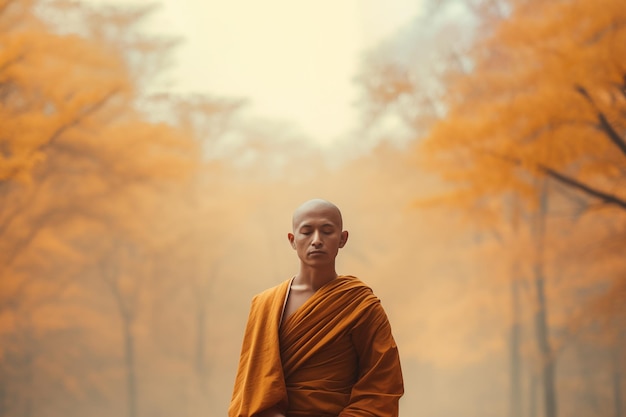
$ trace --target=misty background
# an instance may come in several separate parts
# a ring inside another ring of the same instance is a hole
[[[340,5],[254,6],[236,24],[217,18],[206,20],[229,28],[232,45],[207,42],[190,62],[199,38],[186,38],[175,30],[184,26],[183,2],[158,4],[61,0],[0,0],[0,413],[0,417],[221,416],[228,408],[251,296],[294,275],[299,261],[287,241],[293,209],[308,198],[325,198],[340,206],[351,239],[338,257],[338,273],[356,275],[373,288],[388,313],[401,355],[406,392],[400,403],[402,416],[525,417],[626,417],[626,65],[626,10],[622,0],[422,0],[410,8],[390,1],[388,9],[373,1]],[[321,31],[317,52],[288,34],[302,26],[307,37]],[[278,12],[286,30],[275,32],[276,26],[255,24]],[[255,38],[278,42],[265,56]],[[282,63],[285,57],[303,61],[311,71]],[[230,53],[241,58],[232,68],[218,57]],[[249,54],[258,58],[258,66],[242,61]],[[180,69],[186,66],[200,72],[195,76]],[[203,21],[189,18],[196,31]]]

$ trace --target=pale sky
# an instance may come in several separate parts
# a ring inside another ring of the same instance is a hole
[[[247,99],[251,116],[288,121],[304,134],[322,144],[329,144],[358,126],[358,117],[354,105],[358,91],[353,79],[357,75],[363,54],[413,20],[419,12],[420,0],[165,0],[160,0],[161,5],[145,30],[182,37],[184,42],[176,50],[174,67],[168,72],[169,90],[184,93],[205,93],[213,95]],[[131,0],[92,0],[96,3],[115,3],[128,4]],[[149,0],[133,0],[132,4],[154,3]]]

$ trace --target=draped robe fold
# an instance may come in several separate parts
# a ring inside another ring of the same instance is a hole
[[[281,319],[291,279],[254,297],[246,329],[228,417],[251,417],[268,408],[276,407],[288,417],[396,417],[398,413],[398,402],[403,393],[403,383],[398,352],[387,317],[378,299],[366,285],[353,276],[340,276],[323,286],[289,317]]]

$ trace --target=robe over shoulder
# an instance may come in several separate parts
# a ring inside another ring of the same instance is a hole
[[[257,413],[275,406],[289,417],[398,417],[398,402],[403,393],[403,382],[398,352],[387,317],[378,299],[366,285],[353,276],[340,276],[322,287],[289,317],[280,323],[291,279],[254,297],[245,333],[233,395],[228,417],[254,417]]]

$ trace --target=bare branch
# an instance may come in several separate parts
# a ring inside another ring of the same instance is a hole
[[[552,178],[562,183],[603,201],[608,204],[615,205],[625,210],[626,210],[626,200],[622,199],[617,196],[596,189],[577,180],[560,173],[548,167],[542,165],[538,165],[538,168]]]
[[[113,271],[113,266],[106,264],[114,261],[111,259],[103,258],[100,263],[102,270],[102,280],[111,292],[116,303],[120,314],[124,322],[132,323],[133,317],[132,311],[126,303],[118,282],[115,275],[117,275],[117,268]]]
[[[595,103],[585,88],[579,85],[575,85],[575,90],[582,95],[585,99],[593,108],[596,113],[596,116],[598,120],[600,129],[604,132],[613,143],[619,148],[622,153],[626,156],[626,142],[618,133],[607,119],[603,112],[600,111]]]
[[[50,136],[47,141],[31,151],[30,156],[34,155],[37,152],[43,151],[53,145],[63,133],[80,124],[85,118],[94,113],[105,105],[111,97],[119,91],[116,89],[107,94],[78,114],[69,122],[56,129]],[[12,178],[16,175],[20,168],[16,167],[8,174],[8,178]],[[4,179],[0,179],[1,182]]]
[[[599,199],[608,204],[617,206],[622,209],[626,210],[626,201],[618,196],[601,191],[592,186],[586,184],[559,172],[542,164],[536,164],[535,167],[541,172],[565,185],[575,189],[593,197]],[[484,150],[479,152],[481,152],[512,164],[519,167],[522,163],[521,159],[508,155],[504,155],[498,154],[492,151]]]
[[[48,147],[54,143],[63,133],[79,124],[87,117],[95,112],[104,106],[109,99],[119,91],[117,90],[113,90],[91,105],[85,110],[76,116],[73,120],[66,124],[60,127],[51,135],[49,139],[45,144],[40,147],[40,149],[44,149]]]

